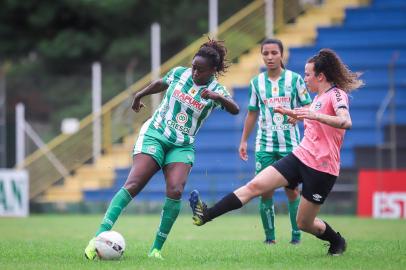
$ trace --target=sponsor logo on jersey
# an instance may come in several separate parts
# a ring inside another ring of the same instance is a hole
[[[264,99],[263,101],[265,105],[272,107],[280,105],[282,105],[290,107],[290,105],[291,97],[271,97],[273,98]]]
[[[284,122],[284,118],[282,114],[278,113],[275,113],[273,116],[273,120],[275,124],[279,125],[283,123]]]
[[[188,116],[187,114],[183,112],[179,112],[176,116],[176,120],[180,125],[184,125],[188,120]]]
[[[176,121],[168,120],[166,122],[168,126],[185,134],[189,134],[190,128],[183,125],[178,124]]]
[[[292,126],[291,124],[284,124],[280,125],[273,125],[268,128],[272,131],[286,130],[289,130],[293,127]]]
[[[193,110],[202,111],[204,108],[205,106],[206,105],[196,100],[190,95],[186,93],[181,92],[181,91],[177,89],[175,90],[174,91],[172,97],[181,102]]]
[[[336,98],[337,102],[343,101],[342,100],[341,94],[335,87],[334,91]]]

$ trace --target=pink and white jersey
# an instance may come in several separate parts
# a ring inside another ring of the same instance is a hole
[[[340,167],[340,150],[342,145],[345,132],[345,129],[335,128],[317,121],[305,119],[304,124],[305,130],[303,139],[299,145],[292,153],[306,165],[316,170],[338,176]],[[342,90],[337,88],[331,88],[331,89],[322,94],[315,97],[310,107],[310,109],[326,115],[336,116],[336,113],[339,108],[345,108],[349,109],[347,93]]]

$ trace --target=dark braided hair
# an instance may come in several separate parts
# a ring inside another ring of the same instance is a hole
[[[310,63],[314,63],[314,70],[316,76],[323,73],[326,78],[328,82],[334,83],[334,85],[343,90],[347,93],[364,85],[363,81],[359,79],[361,73],[356,73],[351,71],[347,67],[333,50],[329,49],[321,49],[318,54],[310,58],[307,62]]]
[[[225,73],[230,65],[229,64],[228,60],[226,58],[227,50],[225,46],[224,45],[224,41],[219,41],[212,39],[209,38],[209,40],[200,46],[200,47],[197,53],[196,53],[194,57],[199,56],[209,59],[211,66],[216,68],[216,77]]]

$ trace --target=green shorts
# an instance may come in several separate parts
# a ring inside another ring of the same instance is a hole
[[[273,164],[277,161],[290,154],[290,152],[270,152],[260,151],[255,153],[256,167],[255,174],[257,174],[267,167]],[[298,182],[293,184],[289,183],[289,184],[285,187],[293,190],[298,186]]]
[[[139,153],[143,153],[149,155],[155,159],[155,160],[161,168],[170,163],[181,162],[187,164],[193,165],[195,157],[195,150],[193,144],[183,146],[175,145],[164,138],[158,138],[158,136],[153,136],[146,134],[140,134],[134,146],[133,155],[134,156]]]
[[[257,151],[259,152],[255,152],[255,163],[256,167],[255,170],[255,174],[257,174],[267,167],[271,165],[280,159],[288,155],[291,152],[275,152]]]

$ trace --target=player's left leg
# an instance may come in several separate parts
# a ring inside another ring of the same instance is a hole
[[[322,240],[330,242],[330,247],[327,254],[335,256],[343,254],[347,245],[345,240],[339,233],[334,231],[326,222],[316,218],[321,206],[324,202],[336,182],[337,176],[332,175],[324,172],[318,171],[305,165],[301,162],[299,166],[303,183],[302,188],[302,195],[297,215],[297,222],[299,229],[312,234]]]
[[[296,220],[299,202],[300,202],[300,195],[299,191],[298,186],[294,187],[289,186],[285,187],[285,192],[287,196],[288,200],[288,208],[289,214],[292,230],[291,240],[290,243],[293,244],[299,244],[301,239],[301,233],[298,227]]]
[[[161,216],[161,220],[152,246],[150,252],[148,256],[162,259],[160,252],[171,230],[171,229],[177,218],[181,208],[181,197],[191,168],[191,164],[187,164],[179,162],[171,163],[165,166],[163,169],[166,181],[166,197]]]

